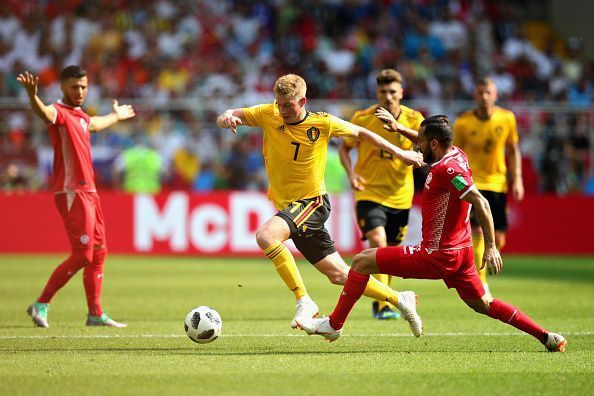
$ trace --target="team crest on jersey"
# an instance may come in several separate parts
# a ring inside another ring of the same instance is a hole
[[[79,120],[84,132],[87,132],[87,126],[88,126],[86,122],[83,118],[80,118]]]
[[[320,135],[320,131],[319,129],[315,127],[312,127],[307,130],[307,135],[310,140],[310,141],[315,142],[317,141]]]
[[[432,180],[433,174],[432,176],[432,172],[428,172],[430,173],[428,174],[426,180],[425,185],[424,185],[426,189],[430,189],[429,185]]]
[[[496,136],[500,136],[501,135],[503,131],[503,127],[499,126],[498,125],[495,129],[495,132]]]
[[[90,239],[88,235],[84,234],[80,237],[80,242],[85,245],[88,244]]]

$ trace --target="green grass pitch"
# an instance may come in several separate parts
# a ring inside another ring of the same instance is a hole
[[[581,395],[594,393],[593,353],[594,349],[594,259],[565,257],[505,257],[503,274],[489,279],[493,294],[519,307],[547,329],[564,334],[569,342],[566,354],[547,353],[539,342],[507,325],[472,312],[440,281],[396,280],[392,285],[399,290],[415,290],[419,296],[418,310],[425,322],[425,337],[413,338],[405,321],[372,321],[369,300],[364,297],[355,308],[339,341],[327,344],[321,337],[310,337],[288,326],[294,312],[294,299],[266,259],[231,259],[110,255],[106,264],[103,307],[114,319],[128,322],[128,329],[85,328],[86,307],[80,273],[56,295],[50,309],[50,329],[34,328],[25,312],[62,256],[50,255],[0,255],[0,395],[373,395],[411,394],[428,395]],[[219,311],[223,319],[223,336],[211,344],[199,345],[188,340],[183,330],[183,318],[192,307],[208,304]],[[299,266],[310,293],[326,316],[331,312],[341,289],[332,285],[309,265],[301,261]]]

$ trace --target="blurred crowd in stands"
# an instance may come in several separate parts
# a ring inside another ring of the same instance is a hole
[[[376,72],[385,67],[396,68],[405,76],[405,104],[431,114],[440,111],[453,116],[469,107],[475,78],[490,74],[499,88],[500,104],[515,111],[522,141],[527,192],[594,193],[591,157],[594,132],[594,58],[585,52],[582,37],[560,37],[548,22],[541,1],[457,0],[344,0],[267,0],[206,1],[78,0],[49,1],[7,0],[0,2],[0,189],[8,191],[47,188],[51,167],[51,152],[45,129],[28,108],[26,94],[14,78],[26,69],[40,76],[40,97],[48,103],[60,99],[59,71],[68,64],[81,64],[88,72],[90,86],[86,109],[90,114],[108,112],[112,97],[134,105],[138,117],[94,138],[93,151],[99,188],[138,190],[124,176],[156,180],[141,187],[154,192],[163,188],[208,191],[215,189],[266,189],[267,183],[261,152],[261,133],[245,127],[237,137],[215,126],[216,114],[226,108],[252,105],[273,101],[272,87],[277,76],[288,73],[300,74],[307,80],[311,110],[323,110],[348,119],[356,108],[374,103]],[[337,183],[335,189],[347,189],[347,182]]]

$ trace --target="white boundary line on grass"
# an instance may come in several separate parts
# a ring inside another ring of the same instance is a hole
[[[181,338],[188,337],[184,334],[94,334],[92,335],[58,335],[4,336],[0,335],[0,340],[21,339],[99,339],[105,338],[107,339],[116,338]],[[476,333],[450,332],[445,333],[429,333],[422,335],[425,337],[455,337],[478,336],[525,336],[528,335],[520,332],[496,333],[492,332]],[[272,337],[302,337],[306,333],[298,333],[294,334],[224,334],[220,337],[257,337],[261,338]],[[351,334],[342,334],[342,337],[411,337],[411,333],[395,333],[363,334],[359,333]],[[594,335],[594,331],[587,331],[583,332],[560,332],[566,336],[587,336]]]

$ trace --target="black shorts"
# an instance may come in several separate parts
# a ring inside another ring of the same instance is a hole
[[[276,214],[285,220],[289,226],[291,232],[290,237],[297,248],[310,263],[314,264],[318,262],[336,251],[333,241],[324,225],[330,214],[331,206],[328,195],[324,195],[317,197],[299,200],[292,203]]]
[[[507,194],[485,190],[479,190],[480,193],[486,198],[489,203],[493,218],[494,224],[494,229],[497,231],[506,231],[508,227],[507,214]],[[470,219],[473,226],[478,226],[479,223],[473,206]]]
[[[408,229],[409,209],[397,209],[385,206],[375,202],[363,200],[356,203],[356,208],[357,222],[363,235],[362,240],[366,240],[365,234],[372,229],[379,227],[384,227],[388,244],[392,245],[399,244],[405,239]]]

